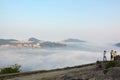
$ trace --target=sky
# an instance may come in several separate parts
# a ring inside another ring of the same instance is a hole
[[[23,39],[27,39],[31,37],[35,37],[41,40],[47,40],[56,41],[63,40],[69,38],[74,38],[89,41],[94,41],[99,42],[106,41],[120,41],[120,36],[119,38],[120,30],[120,0],[0,0],[0,38],[8,38]]]

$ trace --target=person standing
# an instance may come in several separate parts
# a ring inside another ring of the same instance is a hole
[[[115,61],[116,60],[117,52],[118,51],[114,51],[113,53],[113,57]]]
[[[113,60],[113,50],[111,50],[110,55],[111,60]]]
[[[103,61],[107,61],[106,52],[106,50],[104,50],[103,57]]]

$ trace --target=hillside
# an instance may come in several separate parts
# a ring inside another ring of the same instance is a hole
[[[89,64],[78,66],[72,67],[68,67],[61,69],[52,70],[44,71],[37,71],[33,72],[21,73],[9,75],[4,75],[0,76],[1,80],[2,80],[2,77],[7,78],[4,80],[120,80],[120,67],[116,67],[110,68],[108,72],[105,74],[103,73],[104,69],[102,68],[98,69],[95,63],[91,63],[93,64]],[[107,62],[103,63],[101,64],[107,64],[105,63]]]
[[[11,44],[15,44],[13,43],[19,41],[15,39],[0,39],[0,45]]]

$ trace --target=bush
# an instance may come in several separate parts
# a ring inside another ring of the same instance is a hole
[[[112,68],[110,67],[115,67],[116,63],[116,61],[111,61],[109,62],[105,65],[105,69]]]
[[[116,61],[112,61],[108,62],[105,66],[105,70],[102,72],[105,74],[109,71],[108,68],[115,67],[116,65]]]
[[[16,73],[20,72],[20,68],[21,66],[17,64],[16,64],[14,65],[13,65],[9,67],[1,69],[0,74],[12,73]]]
[[[116,67],[120,67],[120,60],[117,60],[116,63]]]

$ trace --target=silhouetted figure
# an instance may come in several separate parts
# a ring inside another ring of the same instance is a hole
[[[114,51],[113,54],[114,60],[116,60],[117,52],[118,51]]]
[[[115,51],[111,50],[110,55],[111,60],[113,60],[113,52]]]
[[[103,57],[103,61],[107,61],[106,52],[106,50],[104,50]]]

